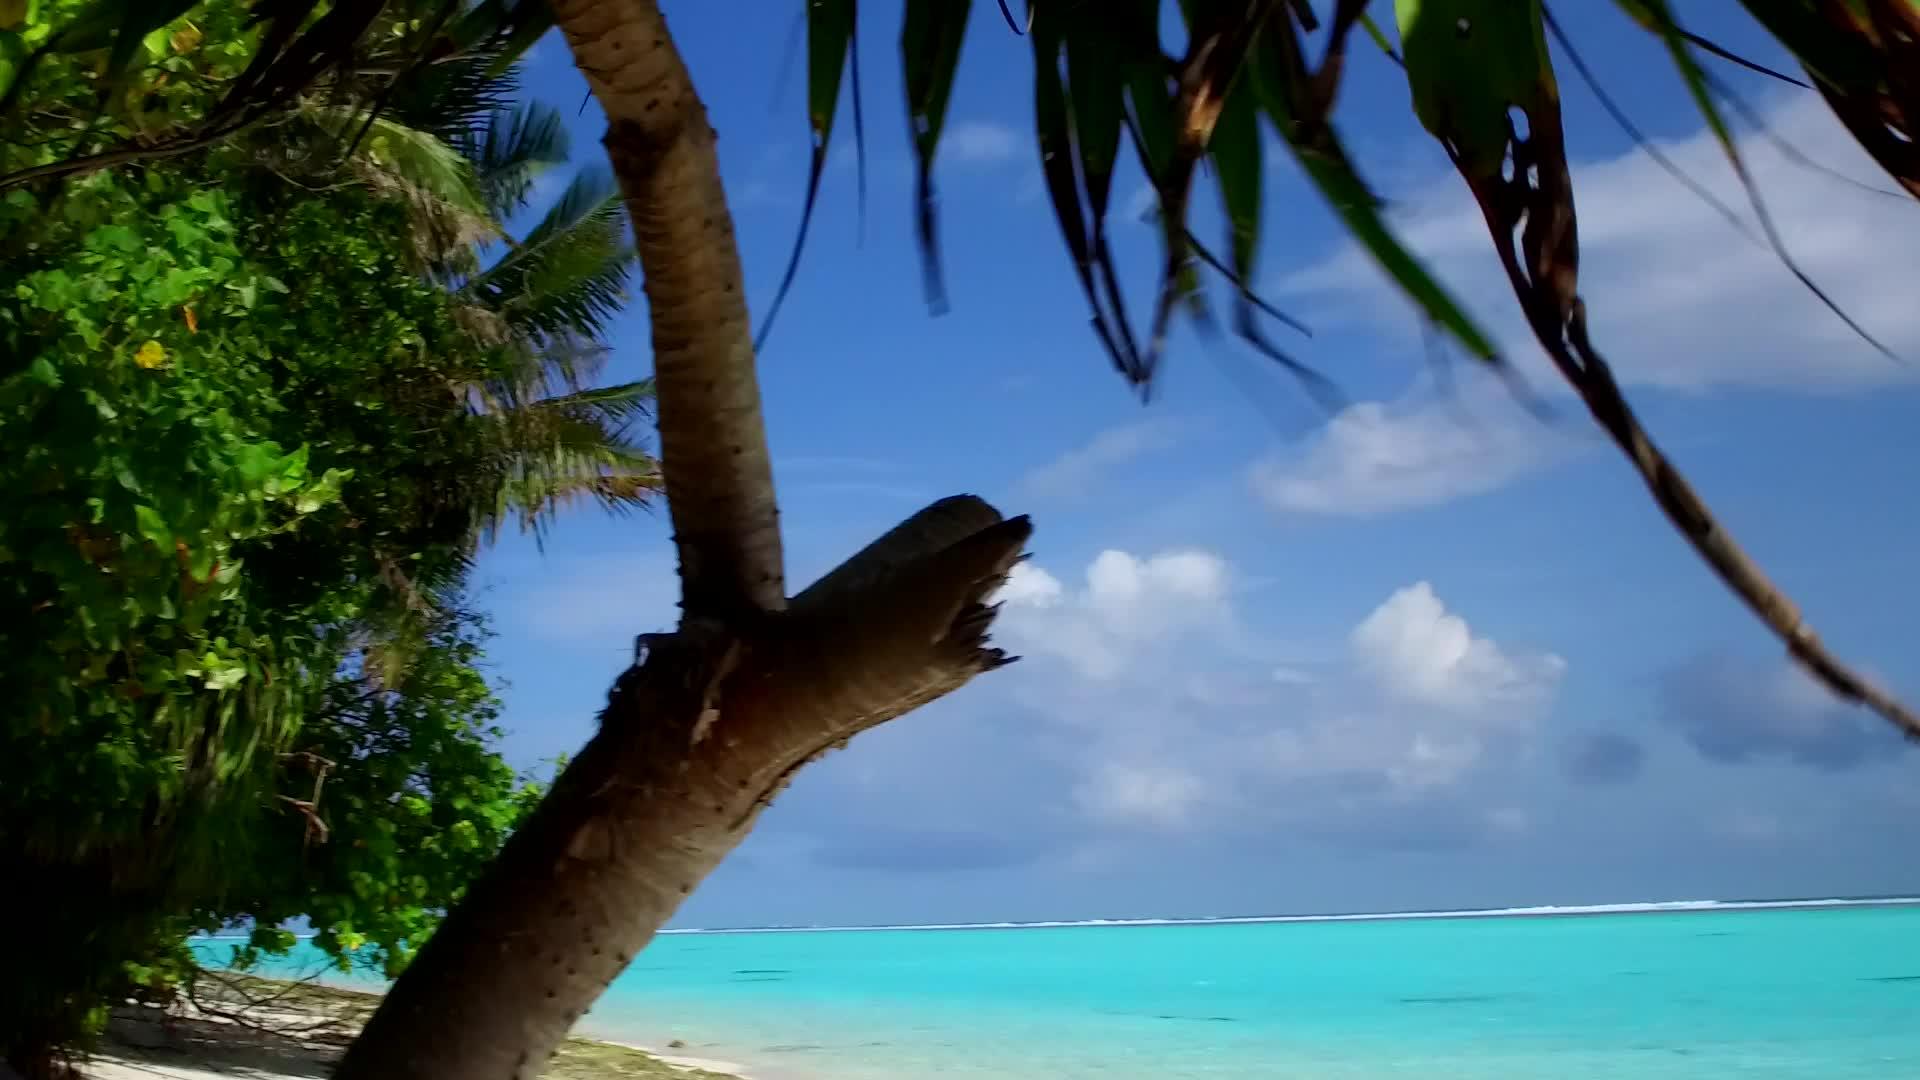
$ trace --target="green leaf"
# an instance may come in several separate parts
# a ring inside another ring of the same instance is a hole
[[[523,103],[510,110],[492,114],[479,133],[456,142],[456,147],[472,164],[488,209],[502,219],[525,206],[537,178],[567,160],[570,139],[558,110],[535,103]]]
[[[622,200],[609,172],[596,168],[578,174],[523,242],[464,286],[458,294],[501,316],[509,327],[525,335],[557,340],[572,335],[599,339],[628,300],[626,286],[635,262]]]
[[[1530,106],[1538,93],[1552,90],[1554,82],[1542,24],[1540,0],[1394,0],[1406,68],[1416,114],[1424,126],[1449,149],[1463,172],[1473,177],[1499,177],[1512,135],[1509,108]]]
[[[188,574],[194,581],[204,583],[210,580],[215,554],[213,541],[209,538],[190,548],[188,555]]]
[[[159,512],[152,507],[144,504],[136,504],[134,510],[139,533],[163,551],[170,551],[174,545],[174,537]]]
[[[491,221],[486,198],[472,162],[453,147],[427,132],[410,127],[388,117],[375,115],[358,154],[414,192],[484,221]],[[313,113],[332,124],[345,138],[367,123],[367,117],[357,108],[337,106],[313,106]]]
[[[938,242],[932,171],[971,8],[971,0],[906,0],[900,46],[904,69],[903,81],[916,161],[916,233],[923,264],[923,281],[927,302],[937,312],[944,312],[947,305]]]
[[[1379,213],[1378,201],[1357,172],[1332,122],[1308,125],[1298,103],[1304,101],[1303,88],[1291,74],[1304,69],[1291,29],[1275,25],[1266,32],[1267,47],[1256,51],[1249,71],[1265,111],[1295,159],[1352,235],[1421,311],[1482,361],[1496,362],[1500,359],[1491,337],[1450,293],[1400,241]]]
[[[813,142],[801,218],[789,261],[756,339],[756,350],[765,341],[797,275],[829,150],[843,75],[855,48],[856,0],[808,0],[806,8],[808,47],[808,122]],[[858,63],[854,68],[856,129],[859,125]],[[861,156],[859,184],[864,205],[864,147],[858,147]]]
[[[352,476],[352,471],[329,467],[318,480],[304,487],[297,498],[295,505],[297,512],[304,514],[312,513],[322,507],[338,501],[343,483]]]

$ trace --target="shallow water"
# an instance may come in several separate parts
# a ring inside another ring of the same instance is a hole
[[[690,1053],[747,1062],[759,1077],[805,1080],[920,1080],[937,1077],[1019,1080],[1282,1080],[1286,1078],[1468,1080],[1736,1078],[1755,1080],[1883,1080],[1920,1076],[1920,907],[1849,908],[1177,925],[823,931],[664,935],[648,948],[582,1023],[586,1033],[655,1045],[682,1039]]]
[[[650,947],[589,1015],[591,1031],[647,1041],[683,1040],[694,1050],[764,1065],[771,1075],[859,1080],[953,1077],[1244,1080],[1411,1077],[1457,1080],[1720,1077],[1814,1080],[1920,1077],[1920,908],[1854,908],[1346,922],[820,932],[665,936]]]

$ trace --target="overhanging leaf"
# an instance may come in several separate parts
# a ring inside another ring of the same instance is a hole
[[[1453,296],[1398,239],[1379,212],[1378,201],[1360,177],[1331,122],[1314,119],[1300,107],[1306,100],[1301,73],[1305,67],[1292,25],[1276,20],[1263,36],[1263,45],[1252,54],[1249,73],[1262,108],[1301,168],[1353,236],[1420,311],[1480,360],[1497,363],[1499,356],[1491,338]]]
[[[1230,277],[1236,288],[1235,331],[1248,345],[1295,376],[1324,407],[1335,411],[1344,403],[1342,395],[1328,378],[1286,354],[1265,335],[1257,316],[1265,310],[1305,333],[1304,327],[1264,304],[1252,292],[1251,283],[1256,280],[1259,246],[1262,233],[1264,167],[1256,90],[1244,79],[1226,100],[1209,144],[1209,155],[1227,219],[1229,248],[1233,272]]]
[[[857,0],[807,0],[808,72],[808,118],[812,147],[801,218],[790,258],[756,339],[756,350],[764,343],[795,280],[803,252],[831,142],[843,76],[852,51],[857,19]],[[864,165],[862,161],[860,186],[864,191]]]
[[[1651,28],[1661,38],[1689,93],[1746,193],[1770,249],[1795,278],[1854,333],[1881,354],[1897,362],[1897,357],[1848,313],[1802,270],[1785,246],[1760,191],[1749,170],[1732,131],[1716,105],[1705,73],[1693,56],[1686,32],[1680,27],[1667,0],[1615,0],[1628,13]]]
[[[971,0],[907,0],[901,35],[905,95],[916,164],[916,230],[923,266],[924,287],[928,304],[939,314],[948,308],[939,248],[932,171],[971,8]]]

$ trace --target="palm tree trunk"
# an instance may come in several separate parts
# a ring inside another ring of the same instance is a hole
[[[786,604],[777,517],[738,258],[706,115],[653,0],[555,0],[554,12],[611,123],[606,142],[634,224],[651,310],[664,479],[681,559],[683,617],[677,633],[643,638],[647,656],[615,682],[599,730],[399,979],[338,1068],[340,1080],[481,1080],[538,1076],[568,1029],[747,831],[759,813],[802,766],[857,734],[942,695],[1009,659],[986,643],[995,608],[986,603],[1020,554],[1031,527],[968,495],[944,500],[915,515]]]
[[[985,642],[994,609],[986,603],[1020,553],[1031,528],[1023,517],[1005,520],[982,500],[957,496],[923,510],[816,584],[749,638],[695,625],[651,641],[646,659],[615,682],[599,731],[398,980],[335,1074],[339,1080],[454,1080],[537,1077],[570,1027],[712,869],[744,838],[756,817],[800,767],[849,738],[945,693],[1008,659]]]
[[[685,613],[729,618],[782,608],[785,597],[777,510],[755,372],[753,341],[737,247],[719,173],[714,131],[656,3],[651,0],[554,0],[554,14],[610,124],[605,144],[628,207],[649,299],[664,480],[680,558]]]

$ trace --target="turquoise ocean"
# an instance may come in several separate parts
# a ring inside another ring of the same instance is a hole
[[[1920,1080],[1920,907],[1835,904],[1743,910],[1709,903],[1462,917],[1406,917],[940,928],[666,933],[649,946],[582,1023],[583,1033],[657,1047],[679,1039],[689,1054],[738,1062],[764,1080],[918,1080],[939,1077],[1021,1080],[1310,1080],[1484,1080],[1736,1078],[1743,1080]]]

